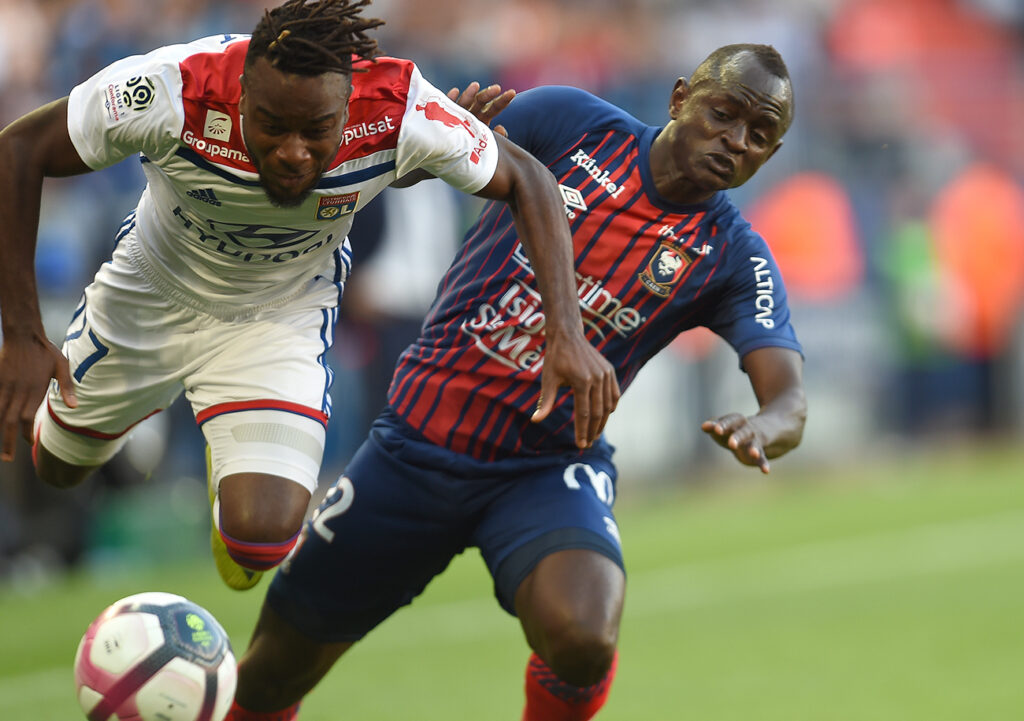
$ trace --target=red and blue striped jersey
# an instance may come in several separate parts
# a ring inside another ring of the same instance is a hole
[[[766,242],[754,231],[723,192],[700,204],[680,205],[665,200],[653,186],[649,157],[652,142],[660,130],[583,91],[564,87],[544,87],[521,93],[500,118],[511,139],[545,163],[557,179],[573,237],[578,298],[588,338],[614,366],[624,391],[643,365],[681,332],[703,325],[727,340],[740,356],[767,345],[802,350],[792,327],[782,278]],[[555,413],[539,425],[529,421],[539,397],[545,320],[531,265],[520,243],[507,205],[491,202],[483,210],[443,279],[418,339],[401,355],[389,392],[389,403],[402,419],[435,444],[484,460],[575,450],[571,391],[562,388]]]

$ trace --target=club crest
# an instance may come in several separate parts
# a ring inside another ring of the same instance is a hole
[[[687,266],[691,263],[692,259],[685,249],[678,248],[663,242],[659,242],[652,252],[644,268],[638,275],[639,279],[648,290],[658,296],[663,298],[668,296],[674,286],[682,276]]]
[[[342,216],[355,212],[359,197],[359,191],[340,195],[324,196],[319,199],[316,214],[316,220],[329,221],[334,220]]]

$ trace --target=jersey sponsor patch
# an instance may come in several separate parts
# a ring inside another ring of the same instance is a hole
[[[103,89],[104,99],[104,106],[110,121],[116,123],[126,118],[129,113],[137,113],[145,111],[151,107],[155,98],[156,87],[152,80],[145,76],[137,76],[124,81],[110,83]]]
[[[357,206],[360,193],[357,191],[340,195],[324,196],[319,199],[316,214],[316,219],[327,221],[334,220],[344,215],[354,213]]]
[[[204,126],[203,137],[226,141],[230,138],[232,127],[232,121],[229,115],[212,109],[208,109]]]
[[[451,111],[444,106],[447,99],[443,99],[438,96],[429,96],[415,106],[416,110],[423,112],[425,117],[429,120],[442,123],[448,128],[462,128],[476,144],[470,152],[470,159],[473,164],[479,164],[482,154],[488,146],[488,141],[485,135],[478,135],[474,128],[472,120],[468,117],[463,117]]]

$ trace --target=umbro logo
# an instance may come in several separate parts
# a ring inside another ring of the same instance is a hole
[[[216,206],[220,206],[222,205],[221,201],[217,198],[213,189],[211,188],[204,189],[187,190],[187,195],[192,198]]]
[[[587,211],[588,209],[583,196],[579,190],[565,185],[559,184],[559,188],[565,208],[568,219],[574,219],[577,215],[576,211]]]

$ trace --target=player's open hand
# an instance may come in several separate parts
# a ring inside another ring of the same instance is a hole
[[[13,460],[19,430],[26,440],[31,440],[34,415],[46,392],[50,380],[55,377],[60,386],[64,402],[70,407],[78,406],[68,362],[57,347],[43,337],[34,335],[30,337],[6,337],[0,351],[0,460],[8,461]]]
[[[600,436],[610,415],[616,407],[621,394],[613,366],[580,333],[568,338],[548,334],[545,339],[546,346],[541,379],[541,393],[537,408],[531,420],[539,423],[554,410],[558,387],[571,386],[574,396],[574,420],[576,444],[581,449],[590,447]]]
[[[461,93],[458,88],[452,88],[448,93],[448,97],[470,112],[479,120],[489,126],[492,120],[510,104],[516,93],[511,89],[502,91],[500,84],[493,84],[482,90],[478,82],[472,81]],[[491,129],[497,134],[507,137],[507,131],[503,126],[499,125]]]
[[[761,434],[757,428],[756,420],[739,413],[731,413],[718,418],[704,421],[701,427],[703,431],[709,435],[721,446],[730,450],[737,459],[745,465],[759,467],[763,473],[769,473],[770,469]]]

